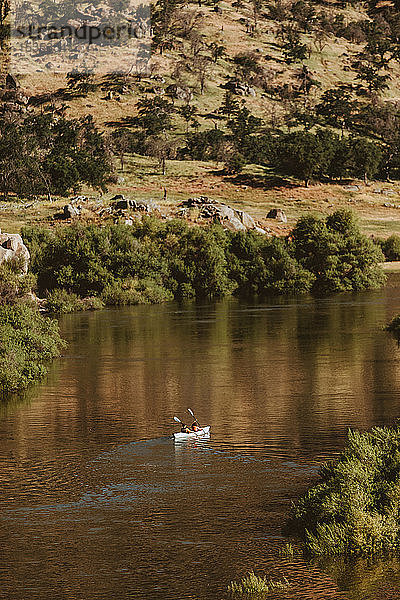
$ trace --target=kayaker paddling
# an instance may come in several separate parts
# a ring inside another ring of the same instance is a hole
[[[184,441],[190,439],[196,439],[202,437],[209,437],[210,427],[211,426],[201,427],[191,409],[187,409],[194,419],[190,427],[187,425],[176,416],[173,417],[174,421],[181,425],[181,429],[179,433],[174,433],[173,436],[176,441]]]

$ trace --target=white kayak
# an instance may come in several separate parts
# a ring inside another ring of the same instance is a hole
[[[210,430],[210,426],[207,426],[200,429],[200,430],[196,432],[184,433],[180,432],[176,433],[173,434],[175,441],[182,441],[199,438],[204,437],[209,435]]]

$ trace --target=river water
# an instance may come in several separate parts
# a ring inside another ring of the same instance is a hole
[[[66,316],[61,321],[62,331],[69,344],[64,356],[53,364],[45,381],[31,390],[26,398],[9,402],[0,408],[0,545],[0,597],[9,600],[128,600],[218,600],[226,597],[226,585],[251,569],[274,578],[288,577],[292,587],[279,598],[379,600],[400,597],[400,563],[394,558],[378,561],[312,561],[280,558],[279,550],[286,540],[280,531],[291,502],[314,480],[320,462],[337,455],[343,446],[348,426],[367,428],[375,424],[393,423],[400,414],[400,352],[394,339],[381,328],[399,309],[399,287],[388,287],[381,291],[324,299],[276,299],[263,303],[244,303],[233,299],[211,304],[145,306]],[[213,425],[210,439],[178,445],[171,438],[174,415],[190,420],[186,407],[194,409],[201,423]]]

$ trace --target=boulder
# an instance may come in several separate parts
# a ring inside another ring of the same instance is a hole
[[[118,194],[111,199],[112,202],[111,207],[112,211],[115,212],[128,210],[135,211],[144,212],[149,214],[155,211],[159,211],[159,207],[155,202],[151,201],[136,201],[132,199],[127,199],[124,195]]]
[[[287,223],[287,217],[283,210],[274,208],[270,210],[266,216],[266,218],[271,219],[275,219],[281,222],[286,223]]]
[[[6,261],[16,259],[21,260],[21,271],[26,274],[27,273],[30,259],[30,255],[28,249],[24,244],[22,238],[19,234],[15,234],[1,233],[0,229],[0,264]]]
[[[63,215],[64,219],[71,219],[80,215],[81,213],[81,207],[72,205],[73,204],[68,204],[63,207]]]
[[[145,212],[149,214],[154,212],[155,211],[159,211],[159,209],[158,205],[151,201],[149,202],[144,201],[140,201],[136,203],[136,210],[143,212]]]
[[[20,85],[18,80],[16,76],[10,73],[8,73],[6,77],[6,87],[9,89],[17,89]]]
[[[241,210],[236,210],[225,204],[211,199],[205,196],[201,196],[197,198],[190,198],[186,201],[182,202],[178,214],[181,216],[189,216],[190,208],[198,208],[200,218],[209,219],[219,222],[227,229],[234,231],[243,231],[257,228],[255,221],[249,214]]]
[[[242,223],[245,227],[247,229],[253,229],[257,226],[253,218],[247,213],[243,211],[237,209],[236,213]]]
[[[136,207],[136,202],[133,200],[128,199],[122,194],[117,194],[110,200],[112,204],[112,210],[114,211],[125,210],[131,209],[136,210],[137,206]]]
[[[237,95],[247,96],[250,95],[255,96],[256,94],[255,90],[246,83],[240,81],[236,79],[230,79],[223,87],[228,90]]]
[[[175,99],[181,100],[189,102],[193,99],[193,93],[189,87],[182,87],[175,84],[170,84],[166,89],[166,93],[170,96]]]

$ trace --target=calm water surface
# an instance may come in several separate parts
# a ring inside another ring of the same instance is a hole
[[[69,346],[65,356],[53,364],[49,377],[22,401],[12,401],[0,408],[0,548],[0,597],[9,600],[125,600],[221,600],[230,581],[251,569],[276,577],[288,576],[293,588],[280,598],[375,600],[400,598],[400,563],[396,560],[347,562],[338,560],[329,563],[279,559],[279,549],[285,541],[280,531],[291,502],[315,477],[319,464],[341,451],[348,426],[367,428],[375,424],[393,423],[400,414],[400,352],[394,340],[380,328],[400,309],[400,288],[390,287],[378,292],[336,297],[330,300],[278,299],[262,304],[239,303],[236,299],[205,305],[139,307],[68,316],[60,322]],[[172,441],[173,415],[188,419],[187,406],[194,409],[202,423],[213,425],[210,440],[177,445]]]

